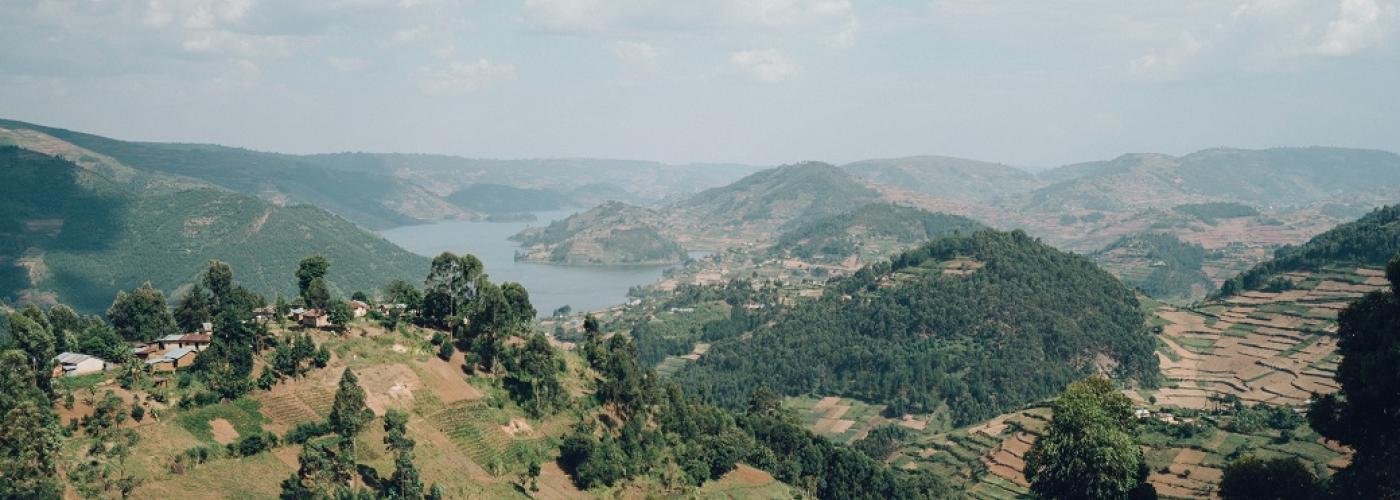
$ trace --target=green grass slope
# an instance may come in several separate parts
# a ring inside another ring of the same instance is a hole
[[[941,198],[970,201],[987,201],[1010,195],[1026,192],[1043,185],[1034,175],[1007,165],[956,158],[937,156],[917,156],[915,157],[865,160],[843,165],[842,169],[861,178],[878,183],[931,195]]]
[[[521,242],[524,249],[516,255],[519,260],[575,265],[638,265],[678,263],[686,258],[685,250],[677,242],[662,234],[658,228],[660,215],[651,210],[618,202],[610,202],[553,223],[542,228],[528,228],[510,239]]]
[[[882,196],[848,173],[832,165],[816,162],[808,162],[765,170],[746,177],[728,185],[703,191],[680,201],[670,208],[669,218],[673,225],[686,228],[687,233],[750,237],[754,236],[771,237],[778,231],[823,218],[841,214],[880,200]]]
[[[194,280],[210,258],[226,261],[239,271],[239,282],[259,293],[295,293],[293,274],[298,259],[311,254],[326,255],[333,263],[328,279],[341,291],[372,290],[395,278],[414,279],[425,274],[427,259],[399,248],[337,216],[311,206],[276,206],[256,198],[212,189],[135,192],[66,161],[19,148],[0,148],[0,166],[6,180],[0,187],[0,294],[14,299],[20,294],[55,294],[57,299],[88,312],[105,311],[117,290],[130,289],[147,280],[169,293]]]

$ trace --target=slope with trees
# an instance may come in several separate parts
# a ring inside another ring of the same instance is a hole
[[[1086,258],[1057,251],[1019,232],[1004,233],[987,230],[966,236],[944,238],[828,284],[825,296],[773,314],[751,333],[717,341],[701,361],[684,369],[674,378],[724,404],[736,405],[755,387],[765,384],[784,394],[842,395],[890,405],[890,413],[931,412],[946,407],[955,422],[966,424],[1050,395],[1071,381],[1101,370],[1148,384],[1156,383],[1157,363],[1143,314],[1133,293]],[[974,262],[979,266],[948,265]]]
[[[238,267],[246,287],[267,295],[294,291],[283,277],[303,255],[319,253],[343,265],[326,279],[344,290],[370,289],[393,278],[420,276],[428,260],[403,250],[341,218],[311,206],[275,206],[259,199],[207,188],[131,190],[114,181],[65,160],[14,147],[0,147],[0,164],[6,169],[6,182],[0,185],[0,267],[0,292],[9,297],[50,294],[84,312],[104,309],[116,289],[131,289],[148,280],[156,289],[171,293],[191,282],[211,257]]]
[[[1033,175],[1017,168],[1001,164],[941,156],[917,156],[913,157],[865,160],[842,165],[842,169],[858,177],[884,185],[917,192],[944,199],[963,201],[991,202],[1041,187],[1044,183]]]
[[[908,246],[959,233],[971,233],[984,228],[980,223],[964,217],[930,212],[915,208],[882,203],[866,205],[854,211],[806,223],[782,234],[770,250],[773,255],[789,256],[805,260],[840,261],[851,255],[871,256],[876,247],[898,250]]]
[[[1353,222],[1341,225],[1315,237],[1303,245],[1283,247],[1277,250],[1273,259],[1257,266],[1222,284],[1218,294],[1226,296],[1279,284],[1276,280],[1278,273],[1293,271],[1315,271],[1325,264],[1348,264],[1378,267],[1385,265],[1388,260],[1400,247],[1400,204],[1379,208]]]

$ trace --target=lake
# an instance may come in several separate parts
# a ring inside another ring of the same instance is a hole
[[[545,225],[573,214],[574,210],[536,212],[537,222],[483,222],[447,221],[395,228],[379,232],[385,238],[411,252],[431,257],[447,251],[459,254],[473,254],[482,261],[491,280],[496,283],[511,281],[521,283],[529,292],[532,303],[540,315],[547,315],[563,305],[569,305],[576,311],[596,310],[625,302],[630,287],[651,283],[661,278],[663,271],[672,266],[617,267],[564,266],[514,261],[514,254],[519,247],[509,237],[528,227]]]

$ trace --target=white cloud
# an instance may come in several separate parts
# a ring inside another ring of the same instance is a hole
[[[1383,3],[1377,0],[1342,0],[1338,18],[1328,23],[1322,40],[1315,48],[1316,53],[1328,56],[1348,56],[1383,43],[1394,30],[1397,18],[1395,5]]]
[[[1166,48],[1149,53],[1134,59],[1129,64],[1129,69],[1132,73],[1141,75],[1174,77],[1181,74],[1208,45],[1190,32],[1184,32],[1178,42]]]
[[[640,42],[619,40],[612,43],[610,48],[613,54],[622,61],[633,64],[644,65],[654,64],[659,56],[659,51],[653,46],[644,42]]]
[[[770,83],[781,81],[795,75],[801,68],[780,51],[775,49],[762,49],[741,51],[733,53],[730,58],[731,63],[757,80]]]
[[[420,90],[427,94],[448,94],[474,91],[514,79],[516,71],[514,66],[507,63],[498,63],[485,58],[481,58],[474,62],[455,61],[445,68],[421,68],[416,75]]]

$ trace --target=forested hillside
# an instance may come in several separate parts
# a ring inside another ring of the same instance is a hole
[[[771,249],[774,255],[787,255],[804,259],[838,260],[860,253],[862,248],[881,245],[897,246],[914,244],[957,233],[971,233],[985,226],[966,217],[930,212],[916,208],[880,203],[867,205],[855,211],[817,220],[797,227],[783,234]]]
[[[823,297],[780,312],[749,335],[732,334],[716,341],[705,356],[673,377],[726,405],[739,405],[753,388],[765,385],[785,394],[841,395],[891,405],[892,413],[948,411],[955,422],[965,425],[1055,393],[1071,380],[1102,370],[1150,385],[1156,382],[1157,366],[1152,338],[1145,328],[1145,316],[1132,292],[1086,258],[1058,251],[1019,232],[1006,233],[987,230],[972,235],[943,238],[829,284]]]
[[[318,206],[366,227],[378,229],[408,224],[419,220],[449,217],[474,217],[475,213],[456,208],[417,186],[384,173],[327,168],[296,156],[211,145],[128,142],[66,130],[1,119],[0,128],[35,131],[90,152],[106,156],[132,169],[200,180],[218,187],[280,203],[305,203]]]
[[[1128,285],[1138,289],[1148,296],[1164,300],[1188,301],[1193,297],[1203,296],[1215,286],[1201,268],[1208,253],[1202,246],[1184,242],[1171,233],[1140,233],[1124,236],[1091,257],[1102,266],[1113,271]]]
[[[227,262],[240,269],[242,283],[258,293],[292,295],[296,290],[290,276],[300,258],[313,254],[325,255],[336,264],[327,279],[342,291],[371,290],[392,279],[419,276],[427,266],[427,259],[405,251],[339,217],[306,205],[278,207],[256,198],[208,188],[135,192],[64,160],[14,147],[0,148],[0,165],[7,181],[0,184],[0,284],[3,295],[12,299],[19,293],[35,294],[31,298],[44,302],[55,298],[90,313],[105,310],[117,289],[132,289],[147,280],[168,293],[194,280],[210,258]]]
[[[1223,284],[1219,293],[1226,296],[1248,290],[1254,290],[1269,286],[1287,286],[1280,282],[1272,281],[1277,273],[1292,271],[1315,271],[1323,264],[1351,264],[1382,267],[1400,250],[1400,205],[1391,205],[1377,209],[1355,221],[1337,227],[1313,238],[1303,245],[1284,247],[1276,251],[1274,259],[1260,264]]]

